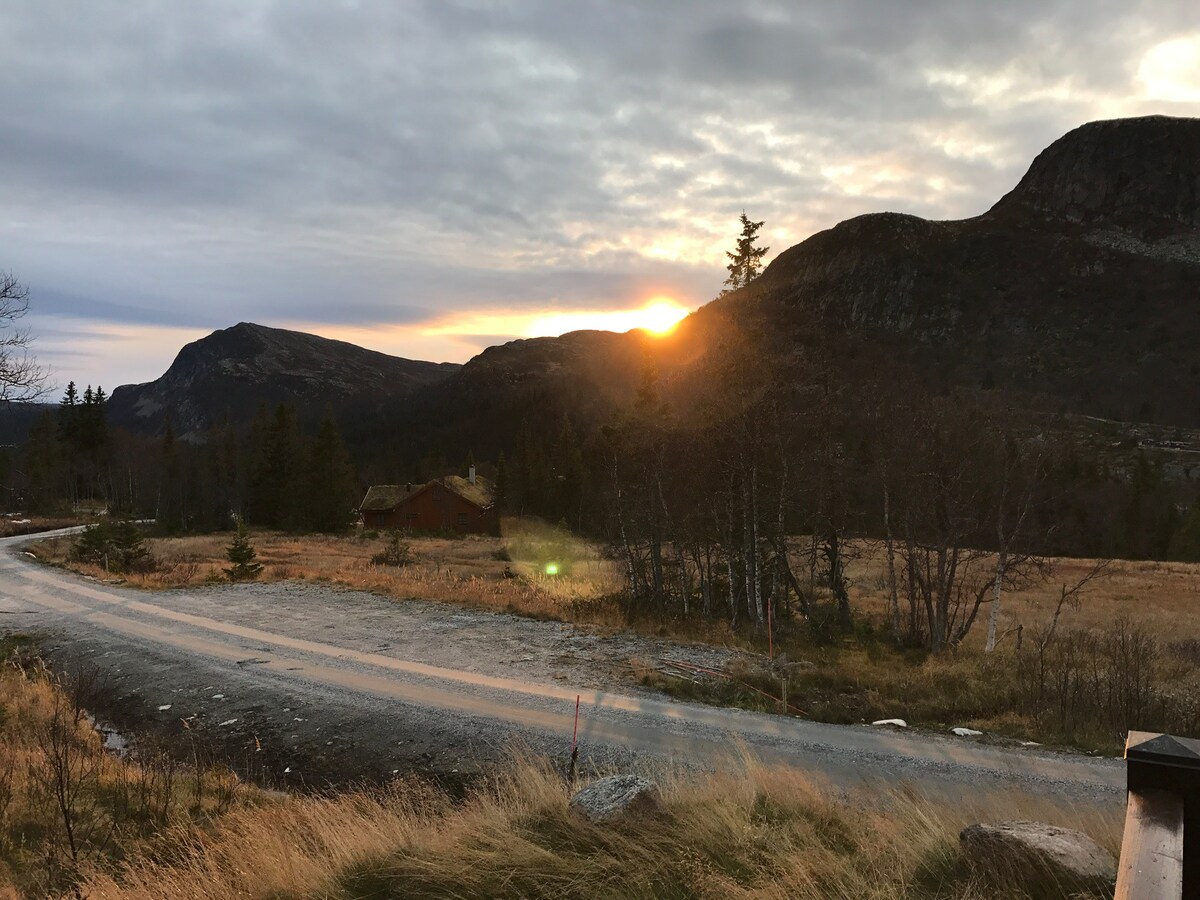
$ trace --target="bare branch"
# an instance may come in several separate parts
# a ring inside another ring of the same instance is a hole
[[[47,372],[29,352],[33,338],[28,330],[17,327],[17,321],[25,316],[29,309],[29,291],[12,273],[0,271],[0,402],[32,402],[44,396],[48,392]]]

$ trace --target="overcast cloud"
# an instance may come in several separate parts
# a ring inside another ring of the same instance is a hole
[[[1090,119],[1148,113],[1200,115],[1200,14],[1195,3],[1076,0],[736,3],[725,0],[546,2],[196,2],[8,0],[0,9],[5,59],[0,68],[0,265],[29,284],[36,307],[29,320],[59,378],[111,384],[157,377],[183,341],[242,320],[308,328],[407,356],[464,359],[478,348],[468,313],[633,307],[662,294],[693,308],[717,293],[741,209],[763,220],[773,253],[854,214],[888,209],[941,219],[978,215],[1015,184],[1037,151],[1069,129]],[[425,325],[457,315],[464,337],[425,336]]]

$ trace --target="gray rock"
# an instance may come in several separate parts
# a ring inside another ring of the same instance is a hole
[[[570,807],[595,823],[608,822],[629,814],[645,814],[658,810],[661,802],[657,787],[652,781],[636,775],[614,775],[592,782],[577,792],[570,801]]]
[[[960,833],[960,842],[971,865],[1006,879],[1015,879],[1028,883],[1052,883],[1068,887],[1084,887],[1110,884],[1115,880],[1116,864],[1111,854],[1086,835],[1079,832],[1043,823],[1024,821],[1015,821],[996,824],[977,824],[969,826]]]

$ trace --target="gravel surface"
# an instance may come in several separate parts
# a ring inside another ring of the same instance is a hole
[[[200,737],[212,753],[272,784],[316,787],[417,772],[455,788],[518,747],[567,761],[577,696],[581,694],[580,751],[584,770],[651,769],[667,766],[716,768],[731,765],[744,749],[771,762],[787,762],[843,784],[880,780],[953,796],[966,788],[1028,789],[1116,807],[1123,801],[1124,771],[1119,762],[1025,748],[997,747],[972,739],[918,735],[880,728],[825,725],[789,717],[679,703],[630,683],[629,658],[665,656],[719,669],[736,651],[619,635],[435,603],[404,601],[305,582],[218,586],[151,594],[104,584],[40,565],[19,553],[19,540],[0,541],[0,630],[36,632],[61,668],[94,665],[110,682],[107,701],[96,713],[136,732],[162,734],[177,744]]]

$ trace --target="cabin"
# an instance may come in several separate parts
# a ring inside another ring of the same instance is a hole
[[[448,476],[419,484],[374,485],[369,488],[359,508],[364,527],[382,530],[400,530],[426,532],[453,531],[462,533],[497,534],[499,530],[499,518],[494,506],[494,489],[489,480],[476,476],[473,467],[468,477]]]

